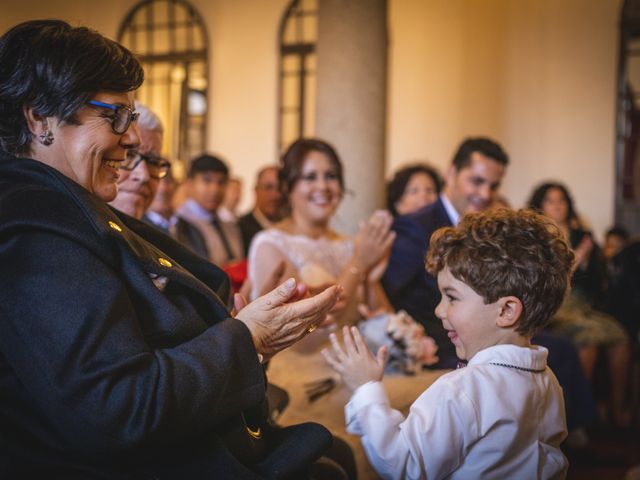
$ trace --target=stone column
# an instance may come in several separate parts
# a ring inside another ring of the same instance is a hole
[[[384,206],[387,52],[387,0],[319,0],[319,17],[317,51],[317,79],[316,136],[334,145],[344,164],[347,191],[334,222],[334,228],[344,233],[353,234],[357,229],[358,221],[369,216],[373,210]]]

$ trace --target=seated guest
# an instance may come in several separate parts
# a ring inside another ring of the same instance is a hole
[[[558,229],[546,218],[528,211],[502,210],[466,215],[457,226],[440,229],[432,236],[427,261],[428,270],[435,276],[442,295],[434,313],[442,320],[458,355],[467,365],[440,377],[413,404],[407,417],[391,409],[381,381],[386,357],[385,346],[374,357],[355,328],[343,330],[343,346],[332,333],[333,350],[322,351],[326,358],[354,394],[345,409],[348,432],[360,436],[370,461],[382,477],[398,479],[454,478],[467,479],[486,478],[553,479],[566,477],[568,462],[559,448],[567,433],[562,390],[547,363],[547,349],[530,344],[532,335],[544,327],[561,303],[568,287],[573,254]]]
[[[237,224],[223,221],[218,217],[218,210],[223,200],[229,175],[228,167],[220,158],[210,155],[203,155],[193,160],[188,171],[188,179],[190,196],[178,210],[177,215],[194,227],[195,231],[191,231],[189,237],[191,242],[188,246],[195,252],[221,267],[244,258],[244,249],[240,231]]]
[[[174,197],[178,186],[173,176],[171,168],[169,168],[167,175],[161,178],[158,183],[154,199],[142,218],[142,221],[159,229],[164,233],[174,238],[183,245],[191,249],[193,245],[204,245],[204,240],[198,229],[190,223],[176,214],[174,207]]]
[[[194,478],[251,479],[262,477],[306,477],[307,468],[332,441],[327,431],[318,425],[304,425],[271,434],[264,417],[266,382],[262,362],[297,341],[323,321],[339,295],[339,287],[331,287],[311,298],[296,301],[305,291],[292,279],[250,305],[236,297],[236,313],[230,315],[220,298],[226,298],[230,283],[222,271],[148,225],[107,205],[116,197],[119,176],[145,165],[153,176],[153,165],[139,154],[126,155],[142,145],[135,126],[134,91],[143,83],[143,68],[131,51],[88,28],[75,28],[60,20],[35,20],[16,25],[0,37],[0,191],[0,290],[3,295],[0,311],[0,478]]]
[[[457,358],[441,322],[433,313],[440,297],[435,278],[424,270],[424,259],[428,249],[429,240],[434,231],[441,227],[456,225],[463,214],[486,210],[493,202],[508,164],[508,157],[499,144],[487,138],[468,138],[460,145],[446,174],[445,186],[436,203],[408,215],[395,217],[392,228],[398,235],[393,245],[388,267],[382,279],[383,286],[391,303],[396,310],[403,309],[424,326],[428,335],[434,338],[439,348],[440,368],[453,368],[457,363]]]
[[[394,217],[398,215],[405,215],[411,213],[436,202],[441,191],[442,187],[442,179],[435,169],[425,164],[418,164],[405,167],[397,171],[387,185],[387,207]]]
[[[569,337],[578,348],[584,372],[588,379],[592,378],[599,348],[604,346],[608,358],[611,386],[611,417],[614,422],[625,426],[630,420],[630,411],[626,406],[626,386],[630,359],[629,338],[621,324],[613,317],[601,311],[605,302],[606,268],[604,256],[592,236],[580,220],[567,187],[557,182],[547,182],[538,186],[531,195],[528,206],[547,216],[557,224],[574,250],[576,257],[572,279],[572,290],[550,324],[551,331]]]
[[[624,249],[629,239],[629,233],[624,227],[618,226],[614,226],[607,231],[605,237],[605,242],[602,250],[604,256],[609,263],[613,258]]]
[[[127,150],[128,166],[120,165],[117,183],[118,189],[116,197],[113,201],[109,202],[111,206],[137,219],[141,219],[153,201],[160,184],[169,173],[171,164],[160,156],[164,132],[159,118],[145,106],[136,101],[135,107],[139,115],[136,127],[138,132],[139,144],[137,148]]]
[[[243,188],[241,178],[233,177],[228,180],[225,190],[225,192],[222,204],[218,209],[217,214],[220,219],[225,222],[237,222],[238,218],[237,209],[242,197]]]
[[[278,167],[274,166],[268,166],[261,169],[258,173],[254,190],[255,194],[255,204],[253,209],[239,219],[238,223],[242,233],[243,242],[245,249],[245,254],[248,255],[249,248],[252,240],[256,233],[264,229],[271,227],[281,219],[280,211],[282,196],[279,188],[278,173]]]
[[[640,342],[640,238],[630,238],[624,248],[611,259],[612,269],[608,291],[608,312],[621,322],[626,329],[632,342]]]

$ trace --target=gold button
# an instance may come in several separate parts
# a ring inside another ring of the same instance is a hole
[[[168,260],[164,258],[160,257],[159,259],[158,257],[158,261],[162,266],[167,267],[172,267],[172,263]]]
[[[261,437],[261,430],[259,426],[255,431],[250,429],[247,425],[246,429],[249,434],[253,437],[257,439],[260,439]]]
[[[116,223],[112,221],[108,221],[109,226],[113,229],[119,232],[122,232],[122,228]]]

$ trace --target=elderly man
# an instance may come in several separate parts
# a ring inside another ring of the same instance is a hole
[[[115,208],[137,219],[141,219],[153,200],[159,185],[160,180],[169,173],[170,163],[166,160],[160,157],[163,139],[163,127],[159,118],[150,110],[140,103],[136,103],[136,109],[140,114],[137,124],[137,131],[140,142],[136,150],[128,150],[127,156],[136,158],[129,168],[119,168],[118,189],[117,197],[110,204]]]
[[[274,223],[280,220],[280,211],[282,196],[279,188],[278,167],[274,166],[265,166],[258,173],[254,190],[255,194],[255,205],[252,210],[240,218],[238,222],[242,235],[245,251],[245,255],[248,255],[249,246],[254,235],[263,229],[271,227]]]

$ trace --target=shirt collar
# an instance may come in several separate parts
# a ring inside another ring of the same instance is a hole
[[[197,220],[208,222],[212,221],[215,216],[201,206],[193,199],[189,197],[180,208],[182,214],[192,219]]]
[[[174,214],[170,219],[167,219],[163,216],[156,212],[151,210],[147,210],[145,214],[150,221],[155,224],[167,230],[168,230],[177,222],[177,218]]]
[[[460,219],[460,215],[447,197],[443,192],[440,196],[441,200],[446,212],[449,219],[454,226],[458,224]]]
[[[544,347],[536,345],[525,347],[509,344],[497,345],[483,349],[475,354],[468,363],[468,366],[486,364],[497,364],[525,369],[539,370],[544,369],[547,365],[547,360],[548,350]]]
[[[272,227],[274,224],[274,222],[272,222],[256,207],[252,212],[254,217],[259,224],[265,229]]]

